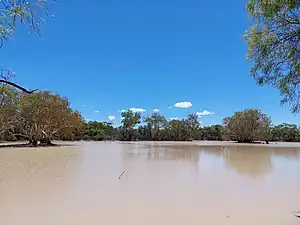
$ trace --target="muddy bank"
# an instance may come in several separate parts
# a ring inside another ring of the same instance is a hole
[[[47,147],[45,148],[54,147],[60,147],[69,146],[73,146],[75,145],[75,141],[73,144],[69,142],[65,142],[59,141],[58,142],[54,141],[55,142],[47,143],[40,143],[36,145],[34,145],[28,142],[4,142],[0,143],[0,148],[42,148]]]

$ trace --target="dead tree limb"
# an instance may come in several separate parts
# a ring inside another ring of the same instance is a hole
[[[125,172],[125,170],[119,175],[118,180],[120,180],[122,176]]]
[[[31,94],[35,92],[36,90],[37,92],[37,89],[33,90],[28,90],[21,86],[17,84],[4,79],[0,79],[0,83],[4,83],[12,86],[23,91],[24,92],[28,94]]]

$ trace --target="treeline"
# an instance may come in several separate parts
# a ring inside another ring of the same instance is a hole
[[[56,139],[65,140],[90,140],[101,141],[105,140],[136,141],[180,141],[203,140],[230,140],[239,142],[274,141],[300,141],[300,128],[293,124],[284,124],[272,126],[270,118],[259,110],[255,109],[247,109],[241,112],[234,113],[232,117],[224,118],[223,123],[218,125],[202,126],[199,121],[199,117],[195,114],[188,115],[185,119],[177,120],[168,120],[158,112],[153,113],[142,117],[141,114],[133,112],[129,110],[121,113],[122,121],[119,127],[114,126],[112,123],[92,121],[86,122],[80,112],[72,109],[68,100],[58,95],[47,91],[43,91],[31,94],[26,94],[3,84],[0,88],[0,136],[2,140],[8,140],[12,141],[21,140],[28,140],[30,145],[50,145],[52,140]]]
[[[122,118],[121,126],[115,128],[111,123],[101,122],[89,122],[84,125],[84,140],[111,140],[132,141],[136,140],[145,141],[178,141],[201,140],[230,140],[240,142],[252,142],[267,141],[300,142],[300,128],[293,124],[283,124],[272,126],[270,118],[259,110],[255,109],[247,109],[241,112],[237,112],[231,117],[224,118],[222,125],[201,126],[197,114],[190,114],[185,119],[168,121],[165,117],[156,112],[143,117],[138,113],[134,113],[130,111],[122,112]]]

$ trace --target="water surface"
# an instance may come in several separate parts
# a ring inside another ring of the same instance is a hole
[[[293,211],[300,210],[300,149],[297,145],[257,146],[201,146],[197,143],[153,143],[149,142],[139,143],[87,143],[83,142],[71,147],[26,149],[0,149],[0,215],[1,225],[97,225],[101,224],[114,225],[188,225],[211,224],[220,225],[224,224],[241,225],[295,225],[300,223],[293,215]],[[118,177],[124,170],[126,171],[119,181]]]

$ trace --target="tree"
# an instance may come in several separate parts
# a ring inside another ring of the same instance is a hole
[[[190,138],[195,140],[200,138],[200,123],[198,119],[199,119],[198,115],[194,114],[189,114],[185,120],[185,124],[186,123],[189,135]]]
[[[163,116],[158,112],[154,112],[151,116],[145,116],[143,121],[147,123],[147,127],[146,132],[147,131],[151,134],[147,135],[149,138],[149,140],[153,140],[157,141],[161,140],[160,132],[165,126],[167,122],[166,118]]]
[[[18,114],[18,103],[20,95],[20,93],[10,86],[5,85],[1,85],[0,88],[0,135],[5,134],[3,133],[8,132],[12,131],[17,125],[19,121],[20,123],[20,118]]]
[[[295,113],[300,111],[300,4],[298,0],[251,0],[245,5],[250,15],[254,19],[254,23],[248,32],[246,32],[245,37],[248,42],[248,58],[253,64],[251,71],[252,76],[254,77],[259,85],[269,85],[279,89],[283,97],[281,101],[282,104],[288,103],[292,106],[291,110]]]
[[[173,120],[169,121],[168,130],[169,128],[169,136],[170,134],[169,140],[176,141],[186,141],[191,139],[189,135],[189,130],[187,125],[184,120]]]
[[[23,95],[19,103],[19,112],[22,119],[19,128],[21,136],[28,138],[31,144],[37,145],[39,140],[42,143],[51,144],[51,140],[63,129],[69,128],[70,129],[74,129],[81,121],[81,117],[79,113],[72,110],[69,105],[69,101],[65,98],[47,91],[43,91],[29,95]]]
[[[256,109],[247,109],[241,112],[235,112],[232,117],[228,117],[223,120],[223,123],[227,137],[231,140],[241,142],[250,142],[268,140],[269,138],[269,133],[271,121],[269,117],[265,114],[263,114],[260,110]]]
[[[141,123],[141,116],[139,113],[135,113],[130,110],[128,110],[121,113],[122,121],[121,120],[122,125],[120,130],[121,134],[121,139],[127,141],[131,141],[133,136],[134,127],[140,123]]]
[[[295,124],[290,124],[285,123],[278,125],[271,128],[271,135],[272,141],[282,141],[287,142],[298,141],[298,136],[300,132]]]
[[[89,140],[101,141],[104,140],[112,140],[116,139],[116,133],[114,128],[111,123],[94,121],[90,121],[84,125],[84,139]]]
[[[83,135],[85,126],[85,122],[83,117],[79,111],[73,111],[73,109],[70,113],[69,118],[69,126],[62,127],[59,131],[55,137],[61,140],[79,140],[83,138]]]
[[[204,126],[201,130],[201,139],[206,140],[216,140],[220,141],[223,140],[224,132],[225,134],[224,127],[220,125],[212,125],[210,126]]]
[[[47,15],[47,7],[49,3],[49,0],[0,0],[0,8],[1,12],[0,19],[0,49],[3,45],[3,41],[9,39],[13,35],[16,28],[21,24],[25,25],[32,31],[40,34],[40,29],[44,21],[44,16]],[[28,90],[17,84],[8,80],[7,77],[11,76],[12,72],[9,70],[1,68],[0,83],[8,84],[29,94],[34,92],[36,90]]]

